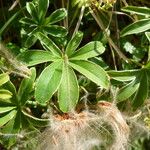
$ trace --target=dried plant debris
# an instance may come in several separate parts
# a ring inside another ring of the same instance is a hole
[[[150,106],[146,105],[143,107],[139,110],[138,109],[134,115],[132,113],[132,117],[131,115],[127,115],[126,118],[127,121],[129,125],[131,130],[130,139],[132,141],[139,140],[142,136],[142,138],[146,138],[145,139],[150,137],[150,131],[149,122],[150,112],[149,110]]]
[[[3,63],[5,64],[1,65],[2,69],[3,69],[11,73],[13,73],[19,75],[23,77],[29,77],[31,74],[30,68],[29,70],[26,65],[16,59],[10,51],[0,42],[0,55],[3,59],[4,57]]]
[[[39,141],[38,150],[93,150],[97,149],[120,150],[125,150],[127,149],[130,130],[126,122],[121,113],[114,104],[105,101],[101,101],[97,105],[96,104],[94,109],[90,110],[86,110],[78,113],[74,112],[69,113],[61,115],[59,114],[54,114],[51,121],[50,126],[44,131],[39,139]]]
[[[32,150],[33,148],[36,150],[127,150],[136,149],[137,145],[137,141],[143,137],[148,138],[150,129],[146,126],[145,119],[148,114],[147,114],[145,109],[131,114],[126,113],[126,115],[120,112],[114,103],[104,101],[100,101],[95,105],[88,105],[88,108],[85,104],[84,110],[82,105],[81,111],[77,110],[69,113],[65,113],[61,114],[56,111],[52,112],[49,112],[50,123],[48,127],[36,135],[34,136],[30,136],[29,140],[23,141],[16,146],[21,148],[23,150],[27,150],[25,149]]]

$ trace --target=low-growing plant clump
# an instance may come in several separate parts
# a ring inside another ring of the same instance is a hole
[[[150,29],[150,7],[148,2],[139,0],[135,2],[128,0],[75,0],[69,1],[37,0],[23,1],[15,0],[13,3],[1,0],[0,12],[2,12],[0,16],[0,99],[0,149],[21,150],[29,150],[31,149],[44,150],[145,150],[149,149],[150,113],[150,106],[149,102],[150,94]]]

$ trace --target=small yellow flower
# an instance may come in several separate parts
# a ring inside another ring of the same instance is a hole
[[[112,6],[115,2],[116,4],[116,0],[73,0],[72,4],[73,6],[78,5],[78,7],[82,7],[82,6],[86,7],[90,7],[91,5],[95,5],[97,7],[105,7]]]

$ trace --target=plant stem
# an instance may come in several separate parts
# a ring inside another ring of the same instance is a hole
[[[148,55],[148,61],[150,61],[150,46],[149,44]]]
[[[78,30],[81,23],[81,19],[82,20],[85,8],[85,6],[82,6],[81,9],[80,15],[78,21],[76,25],[76,27],[72,36],[72,38],[73,38]]]
[[[73,16],[70,22],[69,27],[69,29],[72,25],[79,11],[78,7],[77,10],[76,8]]]
[[[15,0],[11,6],[8,11],[11,11],[12,10],[18,5],[19,1],[20,0]]]
[[[105,35],[108,40],[109,43],[114,49],[119,56],[121,58],[125,61],[127,62],[131,62],[130,61],[120,50],[109,36],[107,32],[101,19],[99,19],[101,18],[97,16],[99,15],[96,15],[94,11],[90,8],[90,12],[91,14],[94,18],[99,26],[104,32]]]
[[[3,0],[0,0],[0,2],[2,13],[4,20],[5,22],[6,20],[6,18],[3,5]]]
[[[67,16],[63,21],[64,26],[67,30],[68,28],[68,14]],[[62,0],[62,7],[65,8],[65,5],[64,0]],[[67,11],[69,7],[69,1],[67,4]]]
[[[46,107],[46,105],[42,105],[35,101],[31,101],[29,99],[26,103],[26,104],[31,106],[38,107],[36,106]]]
[[[111,54],[112,52],[113,65],[114,63],[115,70],[117,70],[117,68],[115,56],[112,46],[110,44]]]

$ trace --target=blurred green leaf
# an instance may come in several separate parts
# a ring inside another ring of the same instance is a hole
[[[126,100],[134,94],[137,90],[138,89],[140,84],[138,80],[136,79],[133,80],[133,81],[124,86],[118,91],[117,98],[115,99],[118,99],[116,100],[120,102]]]
[[[3,142],[3,146],[4,145],[8,148],[9,148],[16,143],[17,136],[16,132],[19,132],[18,130],[16,131],[16,126],[14,129],[14,123],[17,121],[18,124],[18,120],[16,120],[16,116],[12,118],[1,130],[1,131],[3,135],[1,138]]]
[[[145,66],[145,68],[146,68],[150,69],[150,62],[149,60]]]
[[[17,108],[14,106],[5,106],[1,107],[0,105],[0,114],[10,111],[12,111],[10,110]]]
[[[126,100],[134,94],[134,98],[132,98],[133,100],[132,99],[133,105],[133,107],[136,108],[142,105],[148,96],[149,84],[148,77],[149,79],[149,73],[148,75],[149,70],[146,68],[141,68],[143,69],[129,71],[122,72],[122,71],[119,73],[124,73],[119,75],[121,75],[121,78],[123,74],[127,77],[126,75],[135,75],[134,76],[133,80],[132,78],[132,76],[129,76],[129,78],[130,79],[132,79],[132,80],[132,81],[121,88],[118,93],[117,98],[118,102]],[[117,73],[116,71],[115,76]],[[120,76],[119,79],[120,81]],[[126,80],[129,81],[130,81],[130,80]],[[124,78],[123,79],[124,81]]]
[[[125,12],[129,12],[133,14],[141,15],[149,17],[150,15],[150,8],[146,7],[142,7],[132,6],[128,6],[121,9],[121,10]]]
[[[5,83],[2,87],[10,91],[8,92],[11,92],[11,99],[10,99],[13,104],[18,105],[18,99],[15,86],[14,85],[11,81],[7,81],[9,82]]]
[[[142,70],[140,78],[140,84],[138,89],[134,97],[132,103],[133,101],[133,106],[135,109],[141,106],[142,106],[142,105],[144,102],[148,97],[149,87],[149,83],[148,79],[149,77],[146,70]]]
[[[17,111],[15,110],[13,110],[11,111],[6,114],[1,115],[0,118],[0,127],[2,127],[4,125],[15,116]]]
[[[21,106],[23,106],[26,102],[28,99],[29,94],[31,91],[32,90],[34,81],[36,77],[36,72],[35,68],[31,68],[31,76],[28,78],[24,78],[21,83],[18,91],[18,99],[20,102]]]
[[[49,6],[49,0],[38,0],[38,13],[39,19],[43,19],[45,17],[47,10]]]
[[[8,81],[9,81],[9,75],[7,73],[4,73],[0,74],[0,86],[4,84]]]
[[[37,23],[39,21],[38,17],[38,13],[36,8],[34,4],[31,2],[27,2],[26,4],[26,8],[28,12]]]
[[[26,40],[24,45],[27,49],[28,48],[34,45],[37,40],[37,37],[36,36],[32,34],[33,35],[29,35]]]
[[[36,27],[36,23],[33,19],[25,17],[23,18],[21,18],[19,22],[23,24],[30,25],[35,25]]]
[[[107,72],[111,78],[115,80],[124,82],[125,81],[130,81],[136,78],[136,76],[140,71],[140,69],[136,69],[134,70],[129,70],[115,71],[114,70],[108,71]]]
[[[133,23],[126,27],[121,31],[121,36],[131,35],[132,34],[136,34],[146,31],[150,29],[150,18],[146,19],[142,19]]]
[[[9,91],[4,89],[0,89],[0,99],[10,99],[12,97],[12,93]]]
[[[145,32],[145,34],[149,42],[150,42],[150,32]]]

